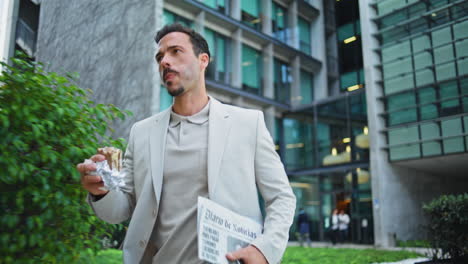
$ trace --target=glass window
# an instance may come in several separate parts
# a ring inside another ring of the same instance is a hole
[[[413,52],[416,52],[414,53],[427,49],[431,48],[431,44],[429,36],[425,35],[423,35],[412,39]],[[392,54],[387,54],[390,55]]]
[[[432,87],[427,87],[429,88],[419,89],[418,91],[419,103],[423,105],[420,108],[420,116],[421,120],[426,120],[436,118],[439,116],[438,112],[438,108],[436,103],[430,104],[427,103],[431,103],[437,101],[435,89]]]
[[[360,34],[360,28],[358,31],[359,25],[359,21],[355,21],[341,26],[337,29],[338,39],[339,41],[343,41],[356,35],[358,35],[359,32]]]
[[[389,94],[405,90],[410,89],[414,87],[413,79],[413,75],[412,74],[408,74],[397,78],[393,78],[388,80],[384,80],[384,86],[386,95],[387,94]]]
[[[208,67],[207,73],[207,77],[214,80],[219,81],[226,83],[230,83],[230,71],[229,67],[230,65],[229,61],[231,60],[229,49],[229,42],[227,38],[205,27],[205,38],[207,41],[211,54],[210,63]]]
[[[261,9],[260,0],[242,0],[241,3],[241,18],[242,22],[258,30],[261,30],[261,26],[260,11]]]
[[[324,166],[334,165],[351,162],[351,152],[350,139],[351,137],[347,123],[347,112],[345,99],[341,99],[330,103],[318,106],[318,115],[317,132],[316,132],[318,144],[319,160]]]
[[[356,71],[346,72],[340,75],[340,87],[342,91],[348,90],[350,91],[355,90],[362,87],[364,83],[363,69],[360,69]]]
[[[454,35],[456,39],[468,38],[468,20],[464,20],[466,21],[460,22],[458,23],[453,26]]]
[[[229,12],[230,0],[198,0],[208,6],[221,12],[221,13],[228,14],[229,14]]]
[[[292,78],[291,73],[291,69],[289,65],[274,58],[274,81],[275,95],[275,99],[284,103],[290,103],[290,94]]]
[[[415,142],[419,140],[418,133],[418,126],[408,126],[410,127],[398,128],[392,129],[388,131],[388,137],[389,145],[404,143],[408,143]],[[410,144],[394,147],[390,147],[389,152],[390,156],[390,160],[399,160],[412,158],[416,158],[420,157],[420,148],[419,144]]]
[[[274,37],[281,41],[286,43],[288,41],[287,20],[287,12],[286,8],[283,7],[274,2],[272,2],[272,10],[271,14],[272,18],[272,32]]]
[[[450,82],[444,83],[440,85],[440,98],[442,101],[440,105],[441,105],[441,116],[445,116],[452,115],[460,113],[459,100],[457,97],[459,96],[457,83],[456,81],[452,81]]]
[[[193,28],[194,25],[193,24],[190,20],[185,18],[166,10],[164,10],[163,13],[163,18],[164,24],[180,23],[181,24],[185,26]]]
[[[461,118],[457,118],[453,119],[445,120],[441,121],[442,134],[444,138],[445,137],[446,137],[459,135],[463,133],[462,129],[462,125]],[[454,138],[445,139],[443,140],[443,144],[444,152],[447,153],[451,153],[460,152],[464,151],[463,137],[456,137]]]
[[[404,73],[412,72],[412,64],[411,57],[406,57],[408,58],[401,59],[394,61],[386,63],[383,66],[384,78],[387,79],[400,75]]]
[[[306,122],[291,118],[285,118],[283,121],[284,134],[285,146],[286,148],[284,152],[285,154],[284,160],[287,168],[292,170],[302,168],[309,168],[314,167],[313,149],[312,146],[313,146],[312,135],[313,131],[311,122]]]
[[[388,125],[393,125],[410,122],[417,121],[417,113],[416,108],[410,109],[406,109],[399,111],[392,111],[397,110],[409,106],[415,106],[416,104],[415,96],[412,92],[410,93],[405,93],[399,94],[392,96],[387,97],[387,110],[392,112],[388,116]]]
[[[385,1],[381,1],[377,3],[377,7],[378,13],[379,15],[383,15],[401,7],[405,5],[406,4],[406,0],[387,0]]]
[[[432,32],[432,42],[434,47],[435,47],[451,42],[452,40],[451,32],[450,27],[446,27]]]
[[[308,104],[312,102],[313,100],[314,94],[313,77],[312,73],[311,73],[301,70],[301,75],[300,88],[301,92],[300,103],[303,104]]]
[[[452,19],[455,20],[459,18],[463,18],[467,16],[468,16],[468,4],[466,1],[463,3],[461,3],[454,6],[450,8],[451,16]],[[468,22],[468,21],[465,20],[464,22]],[[466,28],[465,29],[466,31]]]
[[[262,70],[262,57],[260,52],[244,44],[242,47],[242,86],[244,90],[260,95],[263,93],[261,87],[262,81],[261,77],[263,73]]]
[[[310,230],[310,237],[319,237],[320,219],[320,195],[318,181],[318,176],[314,175],[305,175],[307,176],[293,177],[290,180],[292,189],[295,196],[297,205],[296,204],[297,209],[302,208],[304,209],[309,218]],[[290,230],[291,234],[290,237],[295,237],[299,230],[297,230],[297,221],[298,217],[296,216]]]
[[[398,23],[408,19],[408,17],[407,12],[397,12],[393,14],[391,14],[381,19],[380,24],[381,22],[380,29],[381,29],[385,28],[389,26],[392,26]]]
[[[311,34],[310,23],[306,20],[300,17],[298,19],[299,30],[300,46],[300,50],[306,54],[311,55]]]
[[[387,46],[382,49],[382,59],[384,63],[389,61],[394,60],[397,58],[404,57],[411,55],[410,41],[402,41],[404,42],[398,44]]]
[[[426,124],[421,124],[421,139],[424,140],[436,139],[440,137],[440,132],[439,125],[436,123],[424,123]],[[427,156],[440,155],[441,153],[441,146],[439,142],[435,140],[433,141],[427,141],[424,143],[422,143],[422,146],[423,156]]]

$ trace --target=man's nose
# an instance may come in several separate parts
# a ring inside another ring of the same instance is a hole
[[[162,69],[169,68],[170,68],[170,62],[168,56],[164,56],[160,61],[160,67],[164,68]]]

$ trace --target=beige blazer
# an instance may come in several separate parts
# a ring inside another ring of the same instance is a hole
[[[287,245],[289,228],[293,220],[296,202],[283,166],[275,150],[272,139],[265,125],[263,112],[255,110],[249,110],[223,104],[211,97],[212,102],[210,107],[209,122],[208,157],[208,180],[209,198],[225,207],[259,222],[264,226],[263,234],[252,243],[264,254],[270,264],[279,262]],[[117,191],[112,191],[96,202],[87,199],[98,217],[109,223],[119,223],[131,218],[123,249],[124,262],[132,264],[140,262],[156,221],[163,180],[163,169],[166,138],[170,116],[170,109],[135,123],[131,130],[122,171],[125,175],[125,186]],[[260,193],[265,202],[265,219],[261,215],[258,193]]]

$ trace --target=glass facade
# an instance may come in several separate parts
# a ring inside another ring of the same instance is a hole
[[[291,72],[291,68],[288,64],[281,61],[277,59],[274,59],[274,80],[275,100],[285,103],[290,103],[290,94],[292,79]]]
[[[299,49],[303,52],[308,55],[311,55],[311,48],[312,50],[311,41],[311,29],[310,22],[300,17],[298,18],[299,36]]]
[[[216,10],[227,15],[229,14],[230,0],[199,0],[199,1],[212,8]]]
[[[247,91],[255,94],[262,95],[262,57],[260,52],[251,47],[246,45],[242,45],[242,88]]]
[[[382,82],[384,91],[385,113],[389,154],[390,160],[395,161],[456,153],[467,152],[467,135],[468,91],[468,22],[468,3],[464,1],[387,1],[377,3],[378,14],[379,38],[381,42]]]
[[[164,24],[180,23],[181,24],[189,27],[193,27],[193,22],[188,19],[173,13],[167,10],[164,10],[163,13],[163,18]]]
[[[294,193],[297,199],[297,207],[305,209],[310,218],[311,231],[310,236],[313,240],[330,240],[331,218],[331,214],[334,209],[343,210],[349,215],[351,220],[349,228],[349,235],[345,240],[369,244],[373,242],[371,184],[371,174],[368,168],[358,168],[336,171],[318,174],[294,176],[290,178],[291,185]],[[294,238],[297,237],[297,227],[296,222],[292,225],[290,237]],[[363,227],[362,222],[367,221],[367,227]]]
[[[261,3],[260,5],[261,0],[241,0],[241,21],[246,24],[258,30],[261,30],[261,20],[260,16],[261,10]]]
[[[205,27],[205,36],[204,36],[207,41],[209,48],[211,54],[210,63],[207,70],[207,78],[208,78],[225,83],[230,83],[231,71],[230,67],[231,65],[231,53],[229,52],[230,48],[230,44],[229,39],[218,33]]]
[[[367,125],[367,114],[365,92],[354,93],[350,96],[342,96],[333,101],[321,104],[315,105],[302,111],[290,113],[284,116],[282,125],[285,148],[280,152],[287,170],[298,170],[331,167],[338,165],[342,165],[368,162],[369,158],[369,133]]]
[[[311,168],[315,166],[314,162],[313,141],[313,123],[311,118],[297,116],[300,118],[283,118],[283,133],[285,146],[284,155],[284,161],[287,168],[293,170],[303,168]]]
[[[313,74],[303,70],[301,70],[300,75],[300,90],[301,88],[300,104],[309,104],[313,102],[314,98],[314,86],[313,82],[314,82]]]
[[[364,78],[362,54],[361,31],[359,16],[358,1],[356,0],[350,0],[348,1],[337,1],[335,7],[337,14],[337,34],[339,58],[340,82],[340,92],[353,91],[364,87],[365,80]]]
[[[285,43],[287,43],[289,38],[289,32],[287,28],[287,9],[283,7],[275,2],[272,2],[272,9],[271,13],[272,19],[272,32],[274,37],[281,41]]]

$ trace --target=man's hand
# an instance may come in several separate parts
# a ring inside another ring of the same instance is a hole
[[[249,245],[249,246],[227,254],[226,257],[229,261],[242,260],[242,263],[247,264],[268,264],[268,262],[262,253],[255,247],[251,245]]]
[[[104,186],[104,184],[100,176],[89,175],[89,173],[96,170],[96,166],[94,163],[84,164],[86,163],[81,163],[77,165],[77,169],[81,175],[81,181],[83,188],[87,190],[90,193],[96,196],[104,195],[108,193],[100,188]],[[91,160],[95,162],[102,161],[106,160],[105,156],[98,154],[91,157]]]

